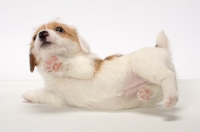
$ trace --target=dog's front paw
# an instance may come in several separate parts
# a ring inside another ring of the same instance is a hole
[[[54,56],[51,56],[50,59],[45,62],[44,67],[47,72],[49,72],[58,71],[62,64],[63,63],[59,62],[58,57]]]
[[[34,101],[36,97],[34,96],[36,96],[36,92],[33,90],[25,92],[22,96],[25,100],[30,102],[34,102]]]
[[[176,105],[176,104],[178,100],[178,94],[173,94],[175,95],[169,95],[165,97],[164,96],[163,102],[163,106],[166,108],[171,108]]]

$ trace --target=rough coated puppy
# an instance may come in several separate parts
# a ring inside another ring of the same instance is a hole
[[[53,21],[53,22],[48,23],[41,26],[37,29],[32,39],[30,46],[30,69],[32,73],[36,65],[38,70],[44,78],[45,84],[44,88],[26,92],[23,94],[23,98],[28,101],[36,103],[43,103],[55,105],[67,105],[89,109],[99,109],[110,110],[125,109],[141,107],[151,107],[161,101],[165,108],[171,108],[178,102],[178,96],[175,70],[171,58],[168,39],[164,32],[162,31],[158,34],[155,47],[149,48],[143,48],[130,54],[124,55],[113,55],[109,56],[104,59],[100,59],[96,55],[91,53],[89,47],[75,29],[65,24]]]

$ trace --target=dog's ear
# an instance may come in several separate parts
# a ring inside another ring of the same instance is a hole
[[[36,60],[34,54],[30,53],[29,55],[30,65],[30,71],[33,72],[35,67],[36,66],[37,66]]]
[[[33,72],[35,67],[36,66],[37,66],[36,60],[34,54],[30,53],[29,55],[30,65],[30,71]]]
[[[87,53],[90,53],[90,48],[88,44],[86,42],[80,35],[80,34],[77,35],[78,37],[79,44],[82,50]]]
[[[33,51],[33,47],[34,49],[33,44],[32,42],[30,45],[29,61],[30,67],[30,71],[33,72],[35,67],[36,65],[37,67],[37,64],[35,56],[32,51]]]

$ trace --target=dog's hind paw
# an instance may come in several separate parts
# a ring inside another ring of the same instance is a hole
[[[137,93],[137,95],[138,99],[143,101],[147,101],[151,100],[151,91],[148,89],[140,89]]]
[[[171,108],[176,105],[176,104],[178,100],[178,95],[172,95],[174,96],[169,96],[164,98],[163,101],[163,106],[166,108]]]

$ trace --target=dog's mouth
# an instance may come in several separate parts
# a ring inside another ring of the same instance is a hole
[[[44,42],[40,45],[40,48],[44,48],[48,47],[53,43],[51,42],[46,41]]]

